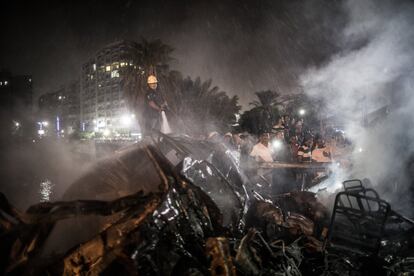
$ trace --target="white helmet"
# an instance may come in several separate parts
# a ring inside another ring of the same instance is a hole
[[[156,76],[152,75],[149,75],[147,81],[148,84],[151,84],[158,83]]]

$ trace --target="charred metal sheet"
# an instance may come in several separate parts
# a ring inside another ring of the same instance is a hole
[[[219,208],[223,216],[223,226],[230,228],[233,231],[239,229],[239,222],[243,215],[244,207],[244,203],[241,196],[222,174],[211,164],[203,160],[195,160],[188,157],[184,159],[182,171],[183,175],[192,182],[197,184],[214,202]]]
[[[365,188],[358,179],[344,183],[345,191],[337,195],[329,232],[329,246],[322,247],[321,237],[326,237],[328,211],[318,201],[314,193],[307,192],[293,192],[276,196],[273,202],[260,190],[254,190],[254,185],[249,186],[236,165],[223,147],[202,142],[195,142],[188,138],[178,139],[162,136],[157,147],[148,145],[128,159],[128,166],[143,156],[147,156],[161,181],[157,192],[146,194],[139,192],[110,201],[82,200],[36,204],[24,212],[19,212],[0,193],[0,254],[6,258],[0,258],[0,274],[94,275],[99,274],[116,275],[266,275],[359,275],[389,273],[394,275],[413,272],[414,224],[412,220],[392,211],[374,190]],[[87,216],[94,214],[108,219],[93,235],[58,255],[43,257],[41,253],[52,228],[59,221],[68,218]]]

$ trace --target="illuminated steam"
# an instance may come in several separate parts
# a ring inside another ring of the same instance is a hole
[[[354,164],[353,169],[347,176],[369,178],[378,190],[382,192],[384,197],[396,204],[395,208],[403,208],[411,198],[409,191],[409,177],[406,173],[407,161],[412,157],[414,136],[413,126],[414,122],[412,93],[414,89],[413,74],[414,64],[414,19],[412,15],[414,11],[413,3],[403,1],[369,1],[349,0],[344,3],[344,9],[348,16],[349,22],[339,35],[338,40],[342,42],[342,50],[333,56],[326,65],[316,68],[310,68],[300,79],[306,93],[314,97],[323,98],[327,103],[327,107],[330,115],[334,114],[345,120],[345,131],[356,147],[352,157]],[[384,119],[366,128],[362,127],[363,123],[369,123],[366,115],[386,105],[390,112]]]

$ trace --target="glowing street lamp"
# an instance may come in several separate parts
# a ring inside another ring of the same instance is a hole
[[[110,134],[110,130],[109,129],[105,129],[103,132],[103,136],[108,137]]]
[[[121,118],[121,121],[122,125],[127,126],[127,127],[130,126],[132,121],[131,117],[127,115],[123,115]]]
[[[135,118],[135,114],[125,114],[121,116],[120,121],[122,125],[126,127],[130,127],[132,123],[134,118]]]

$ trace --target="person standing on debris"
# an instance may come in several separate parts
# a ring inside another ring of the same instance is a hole
[[[259,137],[259,143],[256,144],[253,148],[250,154],[250,156],[255,158],[257,162],[273,162],[272,153],[269,143],[270,137],[269,133],[265,132],[266,133],[262,133]]]
[[[157,78],[153,75],[149,75],[147,81],[148,87],[146,95],[146,124],[145,128],[147,134],[151,133],[155,129],[160,131],[161,123],[161,112],[167,110],[168,106],[167,103],[163,97],[161,92],[158,86],[158,82]]]

